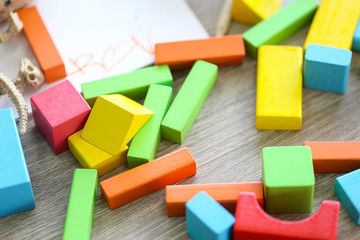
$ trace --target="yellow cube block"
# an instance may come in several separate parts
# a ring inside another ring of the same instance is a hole
[[[111,155],[91,144],[82,138],[81,135],[82,129],[68,137],[68,144],[70,150],[81,165],[84,168],[92,169],[96,169],[99,177],[120,166],[126,162],[126,157],[128,149],[127,145],[124,145],[121,152],[116,155]]]
[[[111,95],[103,95],[98,97],[86,123],[82,132],[81,137],[92,144],[112,155],[117,155],[123,150],[123,146],[127,144],[148,120],[153,115],[152,111],[132,100],[120,94],[113,94]]]
[[[253,25],[263,20],[268,18],[279,10],[282,2],[281,0],[233,0],[232,11],[232,18],[236,21]]]
[[[259,48],[258,57],[257,86],[256,111],[256,128],[261,129],[284,130],[297,130],[301,128],[302,120],[302,75],[303,51],[301,47],[289,46],[263,46]]]

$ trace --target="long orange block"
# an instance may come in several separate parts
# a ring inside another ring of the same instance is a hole
[[[166,185],[170,185],[196,174],[196,162],[186,147],[181,149],[150,162],[139,166],[108,179],[100,182],[102,193],[110,209],[113,209],[153,192],[165,187]]]
[[[155,45],[155,59],[156,65],[168,64],[171,70],[191,68],[196,60],[203,60],[218,65],[242,64],[245,54],[244,40],[241,35],[230,35],[227,36],[196,40],[161,43]]]
[[[310,147],[311,149],[313,164],[315,173],[326,172],[349,172],[360,168],[360,142],[313,142],[309,141],[304,143],[304,145]]]
[[[185,203],[201,191],[203,191],[210,195],[212,198],[218,202],[231,213],[235,213],[235,210],[238,198],[240,192],[251,192],[255,193],[259,205],[263,208],[264,201],[263,198],[263,186],[261,182],[249,182],[245,183],[226,183],[204,184],[176,185],[166,186],[166,197],[167,213],[169,217],[180,216],[185,216],[186,210]]]
[[[22,9],[17,12],[20,18],[24,25],[23,29],[27,38],[42,69],[44,73],[47,82],[52,82],[66,77],[65,66],[55,45],[51,38],[41,17],[35,6],[23,9]]]

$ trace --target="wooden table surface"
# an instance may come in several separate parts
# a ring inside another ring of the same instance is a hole
[[[354,52],[347,91],[345,95],[323,92],[307,89],[303,89],[303,125],[300,131],[260,131],[255,128],[256,70],[257,62],[248,56],[242,65],[220,67],[218,80],[183,144],[179,145],[165,140],[161,142],[157,156],[161,156],[185,146],[189,148],[197,163],[197,175],[181,182],[182,184],[201,183],[234,182],[261,181],[262,148],[269,146],[287,146],[302,145],[304,141],[360,141],[360,53]],[[73,173],[74,169],[81,167],[69,150],[57,157],[53,152],[34,125],[31,118],[28,134],[21,138],[35,196],[36,209],[0,218],[0,239],[61,239],[65,220]],[[109,210],[99,188],[96,203],[92,231],[92,239],[189,239],[186,230],[185,217],[166,217],[165,190],[160,190],[113,210]],[[216,23],[222,4],[222,0],[188,0],[189,4],[210,35],[214,36]],[[334,192],[334,179],[343,174],[316,174],[315,192],[313,212],[317,211],[323,200],[338,200]],[[360,239],[360,231],[341,204],[338,231],[338,239]],[[303,45],[308,30],[308,26],[283,43],[287,45]],[[175,96],[188,73],[187,71],[173,71]],[[279,214],[273,216],[288,220],[297,220],[307,218],[311,214]],[[244,33],[250,26],[232,22],[229,34]],[[123,166],[101,177],[100,181],[127,170],[127,166]]]

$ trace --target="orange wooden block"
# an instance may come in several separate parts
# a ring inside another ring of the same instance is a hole
[[[168,64],[171,70],[191,68],[196,60],[203,60],[218,65],[241,64],[245,56],[245,48],[243,39],[241,35],[230,35],[228,36],[216,37],[205,39],[175,42],[161,43],[155,45],[155,59],[156,65]]]
[[[24,25],[23,29],[28,40],[41,67],[44,73],[47,82],[52,82],[59,79],[66,77],[65,66],[56,47],[49,34],[44,23],[41,18],[35,6],[23,9],[22,9],[17,12],[20,18]]]
[[[248,182],[246,183],[226,183],[204,184],[178,185],[166,186],[166,197],[167,213],[169,217],[178,216],[185,216],[186,208],[184,204],[201,191],[203,191],[210,195],[212,198],[218,202],[231,213],[235,213],[236,203],[237,205],[238,197],[240,192],[254,192],[256,196],[258,203],[262,208],[264,203],[263,198],[263,186],[261,182]]]
[[[196,174],[196,163],[187,148],[183,148],[150,162],[139,166],[108,179],[100,182],[102,193],[110,209],[113,209],[160,189]]]
[[[304,142],[304,146],[307,146],[311,148],[313,164],[315,173],[326,172],[349,172],[360,168],[360,142],[312,142]]]

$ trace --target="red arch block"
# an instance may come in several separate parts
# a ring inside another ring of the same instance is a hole
[[[272,217],[262,210],[256,200],[255,193],[243,192],[239,195],[235,216],[234,233],[234,239],[250,239],[255,240],[260,239],[275,240],[290,240],[308,239],[335,240],[337,237],[337,232],[339,209],[339,201],[324,201],[317,213],[306,219],[298,221],[283,221]]]

